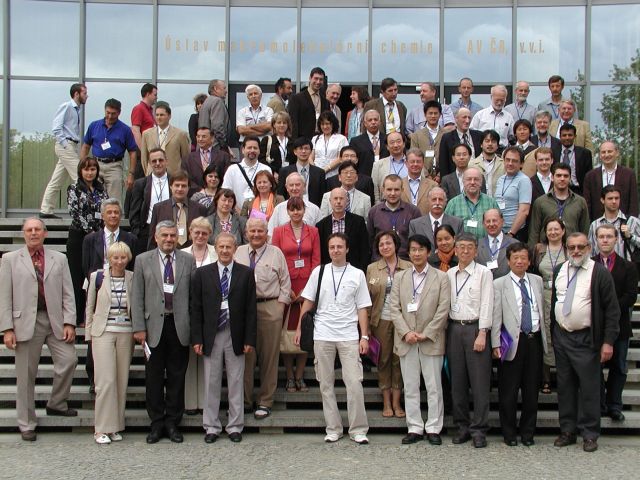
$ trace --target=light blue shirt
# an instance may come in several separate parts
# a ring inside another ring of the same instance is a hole
[[[52,132],[55,137],[57,142],[65,148],[69,139],[79,143],[80,138],[80,112],[81,106],[77,105],[73,100],[64,103],[58,107],[52,125]]]
[[[495,193],[495,198],[502,212],[504,220],[503,232],[507,233],[510,230],[517,213],[520,204],[531,204],[532,192],[532,187],[530,179],[520,171],[514,176],[502,175],[497,181]],[[525,227],[522,224],[521,228]]]
[[[471,100],[470,104],[468,105],[463,104],[462,100],[458,98],[458,100],[450,105],[454,115],[457,114],[458,110],[463,107],[469,109],[471,113],[472,117],[478,112],[484,108],[479,104]]]

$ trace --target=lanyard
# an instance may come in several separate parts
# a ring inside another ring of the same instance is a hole
[[[413,297],[413,299],[414,303],[415,301],[417,292],[420,288],[424,282],[426,278],[426,271],[418,275],[424,275],[422,279],[418,284],[416,287],[415,282],[415,271],[413,271],[412,274]]]
[[[518,119],[522,119],[529,105],[525,101],[524,106],[524,108],[521,115],[516,102],[514,105],[515,108],[518,116]]]
[[[240,163],[240,168],[242,168],[246,170],[247,175],[250,179],[250,183],[252,184],[254,183],[254,179],[257,173],[258,163],[257,161],[254,166],[250,167],[248,165],[242,166]],[[253,169],[253,174],[251,177],[249,174]]]
[[[548,147],[552,146],[550,144],[551,142],[549,134],[547,134],[545,138],[547,139],[543,142],[538,136],[538,146],[541,147]]]
[[[254,125],[257,125],[260,114],[261,107],[258,107],[257,111],[257,115],[254,115],[254,111],[251,106],[249,110],[249,111],[251,115],[254,122]]]
[[[155,182],[153,182],[153,185],[154,193],[156,197],[156,203],[162,201],[163,193],[165,185],[165,181],[163,179],[159,179],[158,183],[160,184],[159,193],[157,186]]]
[[[412,187],[412,181],[415,182],[416,180],[410,179],[408,181],[411,194],[412,198],[412,202],[415,206],[417,202],[417,198],[420,186],[420,179],[417,179],[417,186],[414,193],[414,191]]]
[[[208,248],[207,246],[204,251],[201,260],[200,258],[200,262],[198,265],[198,259],[195,251],[192,246],[192,250],[194,258],[196,263],[196,267],[198,268],[202,266],[209,253]]]
[[[474,270],[470,275],[469,272],[467,277],[459,289],[458,286],[458,280],[457,273],[461,272],[460,271],[456,272],[455,279],[456,286],[455,284],[456,292],[456,299],[457,299],[463,289],[475,271],[475,268]]]
[[[514,174],[513,178],[512,176],[508,184],[506,182],[506,174],[505,177],[505,181],[503,181],[501,196],[502,198],[503,196],[504,198],[505,192],[511,185],[515,179],[516,177]]]
[[[348,263],[344,269],[340,277],[337,287],[336,286],[334,272],[333,265],[331,268],[332,272],[332,276],[334,293],[334,302],[337,302],[337,294],[339,290],[343,277],[348,267]]]
[[[501,244],[495,251],[490,248],[488,237],[485,237],[485,241],[488,249],[489,249],[491,255],[491,259],[493,260],[498,252],[505,247],[505,246],[504,242],[501,242]]]
[[[388,262],[385,260],[386,267],[388,274],[388,275],[392,280],[397,268],[398,263],[397,254],[396,256],[396,264],[392,272]]]
[[[401,176],[401,171],[402,173],[403,168],[406,169],[405,161],[405,157],[403,156],[401,161],[402,163],[399,169],[400,170],[396,170],[395,165],[397,162],[396,163],[392,157],[390,160],[390,165],[393,173],[399,176]]]
[[[391,212],[390,219],[391,225],[394,232],[397,230],[397,226],[398,218],[400,214],[399,210],[398,210]]]
[[[295,232],[292,227],[291,223],[289,223],[291,230],[293,236],[296,241],[297,245],[297,258],[300,259],[301,257],[301,245],[304,229],[304,223],[303,225],[300,234],[300,239],[295,238]]]
[[[474,204],[474,208],[472,210],[470,204],[472,204],[466,196],[465,197],[465,201],[470,214],[470,217],[473,218],[475,217],[476,211],[478,206],[480,202],[478,200],[478,203]]]
[[[567,204],[568,198],[561,204],[559,200],[553,194],[553,197],[556,203],[557,207],[557,211],[559,219],[562,219],[563,214]]]
[[[525,283],[524,294],[531,308],[533,308],[533,304],[532,295],[530,291],[530,285],[529,287],[527,286],[528,282],[526,280]],[[520,290],[521,294],[522,294],[521,284],[517,282],[510,275],[510,277],[512,281]]]
[[[559,118],[559,107],[558,107],[552,103],[550,103],[550,104],[552,111],[553,119],[555,120]]]
[[[550,261],[552,267],[552,271],[555,271],[555,269],[558,263],[560,255],[563,251],[563,250],[562,246],[558,251],[554,261],[552,253],[550,249],[548,249]]]
[[[287,152],[288,138],[285,137],[282,142],[279,138],[278,141],[278,147],[280,151],[282,163],[286,160]]]
[[[122,290],[119,291],[120,293],[119,297],[118,295],[118,291],[113,289],[113,285],[111,288],[112,293],[113,293],[116,298],[116,299],[118,306],[117,310],[119,315],[122,311],[122,300],[124,295],[126,291],[126,285],[123,277],[122,281],[123,285]],[[113,282],[113,278],[112,276],[112,280]]]

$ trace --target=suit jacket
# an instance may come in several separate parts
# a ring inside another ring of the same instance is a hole
[[[291,138],[288,138],[285,158],[282,158],[282,153],[280,150],[277,135],[265,135],[260,142],[260,153],[258,158],[259,162],[263,163],[271,168],[273,173],[278,174],[283,165],[288,165],[297,161],[292,147],[293,142]],[[270,161],[267,160],[267,148],[270,138],[271,140],[271,146],[268,153]]]
[[[314,165],[309,164],[308,185],[308,200],[320,208],[321,205],[323,195],[326,191],[326,186],[325,173],[323,169]],[[289,197],[285,185],[286,177],[291,173],[298,172],[296,163],[283,167],[280,171],[278,181],[278,193],[283,196],[286,201]]]
[[[576,128],[576,132],[575,145],[588,149],[592,153],[594,152],[594,148],[591,137],[590,126],[588,122],[573,118],[573,124]],[[550,123],[549,131],[553,136],[559,137],[558,133],[559,125],[559,120],[555,119]]]
[[[200,268],[195,271],[192,284],[191,301],[191,345],[203,344],[203,354],[209,356],[211,354],[215,338],[217,334],[217,324],[219,317],[222,298],[219,269],[220,265],[216,262]],[[257,328],[256,289],[254,276],[251,269],[237,262],[233,262],[227,300],[229,308],[229,324],[233,349],[236,355],[242,355],[244,345],[256,346]]]
[[[370,176],[363,174],[359,174],[355,186],[357,190],[369,196],[372,207],[375,202],[374,185]],[[341,186],[340,181],[337,175],[335,175],[326,180],[326,184],[327,192],[331,192],[333,189]]]
[[[91,273],[103,268],[105,261],[105,243],[104,230],[102,229],[96,232],[93,232],[84,237],[82,248],[82,264],[83,274],[87,279]],[[125,243],[131,250],[132,255],[135,255],[137,238],[131,233],[125,231],[120,228],[117,240]],[[129,270],[133,270],[135,256],[133,256],[127,267]]]
[[[501,327],[504,327],[514,341],[502,360],[512,361],[516,355],[521,327],[521,319],[520,308],[516,301],[513,282],[510,275],[506,275],[494,281],[494,293],[493,318],[491,332],[491,348],[500,348]],[[526,273],[527,278],[534,296],[540,318],[539,325],[544,353],[548,350],[545,322],[545,304],[542,278],[537,275]]]
[[[13,329],[18,342],[32,340],[36,322],[38,291],[38,285],[35,271],[31,257],[26,246],[24,248],[4,254],[0,266],[0,332]],[[47,311],[53,333],[58,340],[63,340],[63,331],[64,325],[76,326],[76,311],[74,291],[66,255],[44,247],[44,289]]]
[[[373,150],[373,146],[366,131],[364,133],[352,138],[350,144],[356,151],[358,162],[357,168],[358,174],[363,174],[368,176],[372,175],[373,166],[375,162],[375,155]],[[379,131],[378,136],[380,144],[380,151],[379,158],[381,159],[390,155],[386,146],[386,135]]]
[[[430,134],[428,128],[424,128],[415,132],[410,135],[410,148],[416,148],[420,150],[424,153],[428,151],[434,151],[434,157],[425,157],[425,169],[428,173],[435,158],[436,165],[436,169],[439,157],[440,144],[442,137],[446,132],[441,128],[435,138],[432,146]]]
[[[530,143],[537,147],[533,149],[525,154],[524,161],[521,169],[525,175],[530,177],[534,175],[537,170],[535,157],[535,153],[539,144],[539,140],[537,136],[531,136]],[[561,146],[561,142],[556,138],[552,136],[549,136],[551,142],[552,158],[555,159],[560,157]]]
[[[423,216],[428,213],[430,208],[428,200],[428,192],[434,187],[439,185],[430,178],[423,176],[418,188],[416,205]],[[401,195],[401,200],[413,204],[413,200],[408,178],[402,179],[403,187]]]
[[[370,246],[368,238],[367,228],[364,219],[358,215],[346,211],[345,218],[345,234],[349,239],[349,243],[350,247],[347,253],[347,261],[355,267],[365,272],[371,256]],[[327,241],[332,232],[332,214],[321,219],[316,225],[319,234],[321,253],[321,263],[326,264],[331,262],[329,255]]]
[[[387,116],[384,105],[383,99],[380,97],[369,100],[364,106],[362,118],[362,122],[364,122],[365,113],[369,110],[376,110],[380,115],[380,132],[386,136],[389,132],[386,131],[386,120]],[[395,101],[400,119],[399,131],[404,133],[406,130],[406,126],[407,108],[401,101],[397,100]]]
[[[508,274],[510,270],[506,258],[506,249],[508,245],[518,241],[507,235],[503,235],[503,237],[497,257],[498,265],[498,269],[491,269],[494,280]],[[478,241],[478,249],[475,260],[480,264],[486,266],[491,259],[492,258],[489,245],[489,236],[485,236]]]
[[[292,138],[295,140],[300,137],[304,137],[310,140],[315,135],[316,129],[316,113],[314,105],[310,95],[308,89],[305,89],[300,92],[290,97],[287,108],[289,114],[291,118],[292,126]],[[329,103],[326,99],[324,90],[321,89],[318,93],[320,100],[320,113],[329,109]]]
[[[189,177],[189,191],[188,195],[189,199],[195,193],[206,187],[202,177],[204,170],[202,167],[200,148],[198,147],[195,151],[191,152],[183,158],[181,168],[186,171]],[[212,148],[209,160],[209,165],[214,164],[219,172],[220,180],[220,185],[222,185],[223,176],[225,171],[231,163],[229,154],[225,151]]]
[[[157,246],[154,233],[157,223],[164,220],[168,220],[175,221],[174,217],[173,198],[168,198],[170,199],[155,204],[152,211],[151,222],[149,228],[149,235],[148,250],[155,249]],[[191,222],[196,218],[202,216],[207,217],[207,208],[201,204],[187,199],[188,210],[186,222],[187,236],[189,236],[188,231]],[[181,247],[190,245],[190,237],[185,245],[180,245]]]
[[[422,290],[417,300],[418,308],[416,312],[407,312],[407,305],[413,302],[413,267],[395,274],[390,298],[390,308],[394,326],[394,353],[401,357],[406,355],[412,347],[401,339],[412,330],[428,337],[428,341],[418,343],[418,348],[423,355],[440,356],[445,354],[446,332],[450,303],[450,284],[447,274],[432,267],[428,267]]]
[[[450,173],[455,171],[456,167],[452,160],[453,148],[460,143],[460,139],[458,135],[457,128],[448,132],[441,137],[440,144],[438,162],[438,167],[441,178]],[[480,131],[469,129],[469,135],[474,147],[474,153],[477,157],[481,152],[482,133]]]
[[[535,200],[541,196],[545,195],[546,191],[545,193],[542,183],[535,172],[530,178],[532,185],[532,192],[531,204],[532,206]],[[552,185],[549,187],[552,188]]]
[[[224,150],[233,143],[235,131],[230,125],[229,114],[228,109],[223,98],[213,95],[209,95],[201,107],[199,114],[199,127],[208,127],[214,136],[214,146],[218,146]]]
[[[362,192],[355,189],[353,193],[353,197],[350,206],[350,212],[363,217],[366,221],[368,213],[371,207],[371,202],[369,197]],[[320,209],[320,216],[323,218],[332,213],[329,199],[331,191],[327,191],[323,196]]]
[[[577,180],[579,184],[577,187],[572,186],[571,189],[580,195],[583,195],[584,180],[587,173],[588,172],[593,169],[592,154],[590,150],[574,145],[575,165],[575,172]],[[557,159],[554,155],[554,163],[561,161],[562,149],[557,152]]]
[[[614,185],[621,190],[620,201],[620,210],[627,216],[631,216],[638,217],[638,188],[635,174],[633,170],[625,166],[618,165],[616,169]],[[598,167],[587,172],[584,178],[583,190],[583,194],[589,210],[589,216],[592,221],[602,216],[604,212],[603,206],[600,200],[601,192],[603,187],[602,176],[602,167]]]
[[[367,284],[372,303],[372,306],[368,308],[369,318],[369,325],[373,328],[377,327],[379,323],[385,301],[387,280],[389,273],[385,259],[380,259],[368,265],[366,274]],[[397,263],[395,273],[412,268],[412,264],[408,261],[397,257]]]
[[[449,201],[456,196],[462,193],[460,189],[458,178],[455,169],[453,172],[448,174],[441,178],[440,187],[442,187],[447,197],[447,201]],[[483,175],[482,181],[481,192],[486,194],[486,183]]]
[[[164,149],[167,160],[167,169],[170,175],[175,175],[181,166],[182,160],[190,154],[191,150],[190,141],[188,133],[171,125],[168,130]],[[141,153],[141,165],[144,171],[145,175],[151,174],[151,168],[148,162],[149,161],[148,152],[152,149],[160,147],[160,141],[157,127],[153,127],[148,129],[142,133],[142,143],[140,147]]]
[[[111,279],[110,270],[104,270],[104,275],[101,288],[96,291],[96,286],[97,270],[91,273],[87,295],[87,301],[85,331],[85,338],[98,337],[104,333],[107,323],[112,302],[110,283]],[[125,281],[127,310],[126,314],[131,318],[131,303],[129,299],[132,289],[133,275],[133,271],[125,270]]]
[[[132,189],[131,200],[131,205],[129,215],[129,221],[132,233],[138,237],[140,236],[140,232],[147,224],[148,214],[151,202],[151,195],[153,188],[152,175],[147,176],[136,180]]]
[[[409,226],[409,237],[415,234],[420,234],[425,236],[430,240],[433,252],[436,248],[434,238],[433,227],[428,212],[420,217],[410,221]],[[457,217],[446,214],[444,214],[441,219],[441,225],[450,225],[453,229],[456,236],[463,232],[463,225],[462,220]]]
[[[160,341],[164,323],[165,303],[161,267],[157,248],[138,255],[136,262],[131,293],[130,297],[133,332],[146,331],[147,337],[146,341],[151,348],[157,347]],[[194,256],[179,250],[175,250],[173,304],[173,313],[176,332],[181,345],[188,346],[190,342],[190,328],[189,307],[190,279],[196,268]]]

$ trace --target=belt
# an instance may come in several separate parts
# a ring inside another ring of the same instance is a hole
[[[111,157],[109,158],[95,157],[96,160],[105,164],[118,162],[123,160],[123,157],[113,158]]]
[[[76,144],[80,143],[78,142],[80,141],[67,137],[66,136],[65,140],[72,142]]]
[[[173,319],[174,315],[173,313],[164,313],[164,318]]]
[[[272,297],[270,298],[261,298],[256,300],[257,303],[261,303],[271,301],[276,300],[279,298],[277,297]]]
[[[540,335],[541,334],[540,330],[539,330],[535,332],[525,333],[521,331],[520,334],[525,336],[529,339],[532,339]]]
[[[478,323],[479,319],[465,320],[460,320],[449,318],[449,321],[463,325],[469,325]]]

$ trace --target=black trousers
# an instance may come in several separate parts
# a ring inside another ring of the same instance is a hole
[[[75,299],[76,311],[76,325],[84,324],[85,320],[85,314],[86,296],[85,292],[82,288],[85,279],[82,268],[82,248],[84,237],[88,234],[80,230],[70,229],[66,245],[66,254],[68,261],[73,287]]]
[[[173,315],[165,315],[164,324],[160,340],[156,347],[150,348],[151,354],[145,365],[146,383],[146,405],[152,428],[160,428],[164,426],[168,428],[177,426],[181,421],[184,411],[184,400],[185,376],[188,365],[189,347],[181,344],[177,335]]]
[[[517,410],[518,392],[521,391],[522,397],[522,409],[519,426],[521,438],[525,440],[531,440],[534,435],[536,426],[538,405],[538,390],[541,383],[543,350],[542,345],[541,333],[539,331],[529,336],[520,332],[516,354],[512,361],[501,362],[498,367],[499,409],[499,414],[503,436],[507,440],[515,440],[517,435]]]
[[[145,223],[141,228],[137,235],[136,252],[136,256],[147,251],[147,249],[149,238],[149,225]]]

